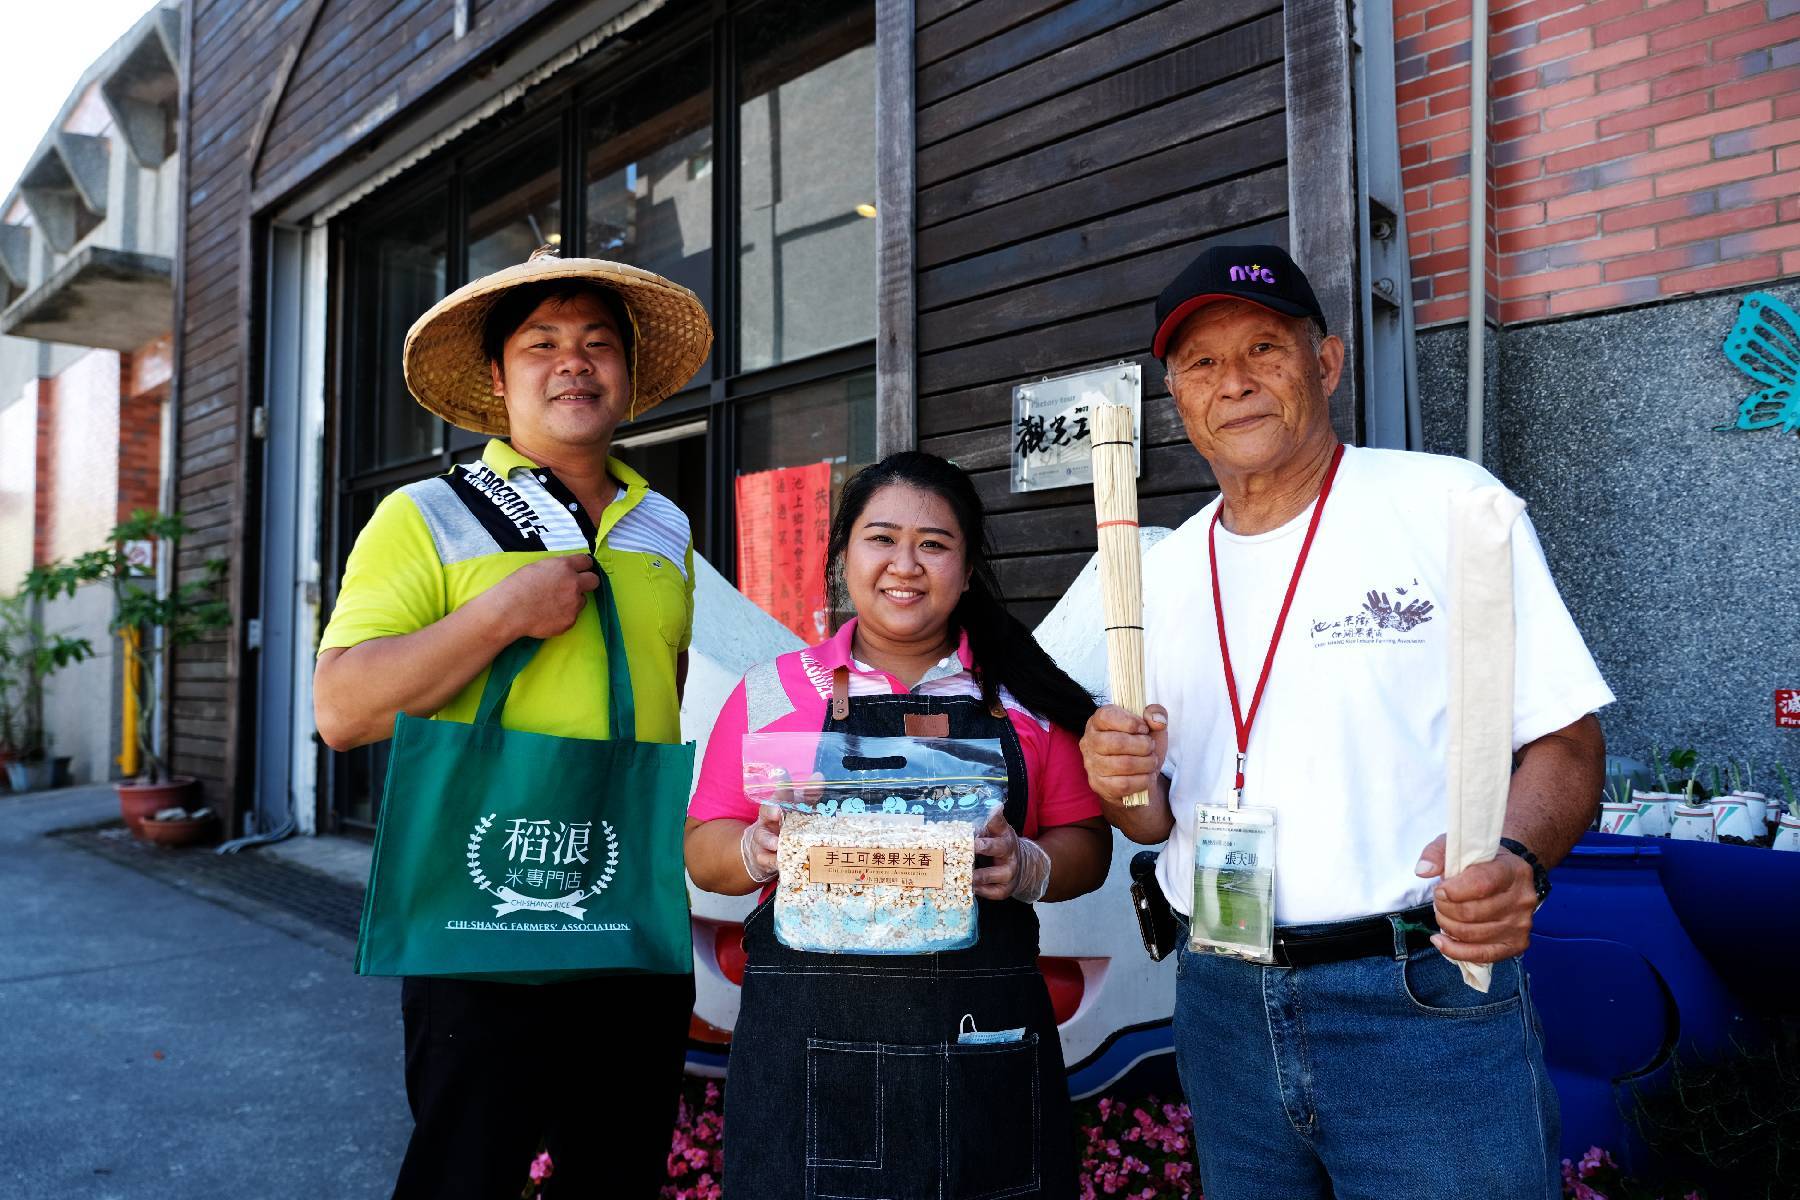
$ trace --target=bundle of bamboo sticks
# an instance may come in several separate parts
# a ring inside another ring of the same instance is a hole
[[[1132,411],[1130,406],[1101,403],[1093,404],[1091,455],[1111,701],[1141,716],[1145,706],[1141,563]],[[1125,797],[1121,803],[1129,807],[1148,804],[1147,791]]]

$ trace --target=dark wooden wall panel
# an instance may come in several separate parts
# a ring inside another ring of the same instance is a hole
[[[310,30],[292,29],[271,52],[271,63],[292,50],[295,61],[271,115],[254,174],[257,193],[296,186],[337,152],[346,152],[364,132],[358,121],[378,117],[385,107],[406,107],[454,81],[464,66],[494,50],[521,30],[533,28],[575,6],[575,0],[510,0],[477,6],[470,31],[460,40],[454,37],[454,5],[445,0],[327,0]],[[271,68],[265,87],[275,85]]]
[[[971,473],[989,511],[998,572],[1014,611],[1031,623],[1046,613],[1095,549],[1090,491],[1084,487],[1015,495],[1009,489],[1013,384],[1123,359],[1137,359],[1143,369],[1145,429],[1140,513],[1146,524],[1177,525],[1211,500],[1216,482],[1189,443],[1148,348],[1154,296],[1206,240],[1222,235],[1287,244],[1288,195],[1281,4],[1276,0],[1072,0],[1066,3],[1008,0],[922,0],[918,7],[918,421],[922,448],[951,457]]]
[[[255,393],[245,373],[254,370],[248,314],[255,310],[255,277],[245,260],[252,244],[252,185],[291,186],[389,115],[425,98],[470,63],[573,0],[501,0],[480,6],[474,28],[460,42],[452,39],[453,5],[441,0],[301,0],[193,0],[184,134],[183,288],[176,458],[176,501],[192,531],[181,547],[176,576],[183,582],[198,578],[211,558],[230,559],[234,600],[234,626],[217,638],[176,649],[170,691],[170,748],[173,769],[201,778],[210,800],[234,819],[250,798],[237,794],[246,673],[239,662],[243,638],[237,591],[259,567],[240,558],[255,542],[244,529],[248,409]],[[291,50],[295,66],[284,75],[277,68]],[[261,157],[252,171],[253,147],[261,134]]]

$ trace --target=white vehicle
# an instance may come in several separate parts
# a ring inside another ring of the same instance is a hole
[[[1173,959],[1154,964],[1143,950],[1130,904],[1128,863],[1139,847],[1115,833],[1114,859],[1105,885],[1094,893],[1069,902],[1040,905],[1041,955],[1039,962],[1059,1024],[1072,1093],[1078,1098],[1104,1091],[1129,1073],[1150,1088],[1168,1089],[1174,1075],[1170,1021],[1174,1000]],[[683,737],[698,742],[698,762],[715,718],[729,692],[749,667],[801,646],[800,640],[744,597],[697,555],[696,614],[682,714]],[[737,1016],[743,968],[742,925],[757,896],[725,897],[702,891],[689,883],[697,991],[687,1064],[691,1073],[723,1076],[730,1034]],[[1096,567],[1092,561],[1037,631],[1039,642],[1083,685],[1096,692],[1104,691],[1105,667]],[[1165,530],[1144,530],[1145,545],[1160,539]]]

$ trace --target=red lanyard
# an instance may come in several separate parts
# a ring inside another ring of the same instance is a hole
[[[1344,453],[1341,443],[1335,450],[1320,491],[1274,629],[1247,715],[1242,710],[1228,644],[1216,552],[1216,531],[1223,505],[1216,511],[1209,528],[1209,560],[1220,651],[1236,734],[1237,750],[1234,789],[1234,807],[1242,801],[1249,739],[1286,621],[1323,512]]]

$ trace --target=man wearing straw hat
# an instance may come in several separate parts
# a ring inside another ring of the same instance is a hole
[[[679,705],[692,619],[694,578],[689,525],[682,512],[609,452],[615,427],[678,391],[707,359],[713,331],[694,294],[648,271],[595,259],[558,259],[547,247],[520,264],[472,282],[435,305],[409,331],[405,349],[406,382],[419,404],[456,426],[494,436],[478,460],[388,495],[357,538],[321,648],[315,682],[316,717],[323,738],[338,751],[388,738],[400,713],[471,723],[489,663],[520,639],[543,639],[504,701],[505,728],[579,739],[608,738],[607,654],[591,597],[603,568],[616,605],[636,707],[638,741],[679,743]],[[516,1196],[540,1143],[554,1156],[553,1194],[654,1196],[669,1146],[693,997],[692,975],[639,974],[530,985],[409,976],[402,987],[407,1093],[416,1124],[394,1194],[404,1197]]]
[[[1211,246],[1160,295],[1152,345],[1189,438],[1216,477],[1222,496],[1150,551],[1145,560],[1146,717],[1112,705],[1095,713],[1082,744],[1091,782],[1112,822],[1139,843],[1166,842],[1155,876],[1179,920],[1175,1038],[1179,1069],[1194,1114],[1198,1167],[1208,1199],[1398,1196],[1452,1200],[1558,1198],[1556,1098],[1546,1079],[1539,1032],[1519,963],[1553,866],[1589,826],[1601,791],[1604,749],[1594,712],[1612,698],[1559,597],[1528,519],[1501,526],[1496,542],[1511,558],[1511,622],[1512,705],[1479,716],[1492,728],[1505,811],[1500,853],[1443,880],[1452,716],[1449,627],[1464,628],[1452,607],[1451,514],[1458,498],[1496,483],[1485,470],[1457,458],[1340,446],[1328,413],[1345,357],[1304,275],[1278,246]],[[1494,964],[1486,994],[1465,983],[1460,964]],[[1148,788],[1148,805],[1118,803]]]

